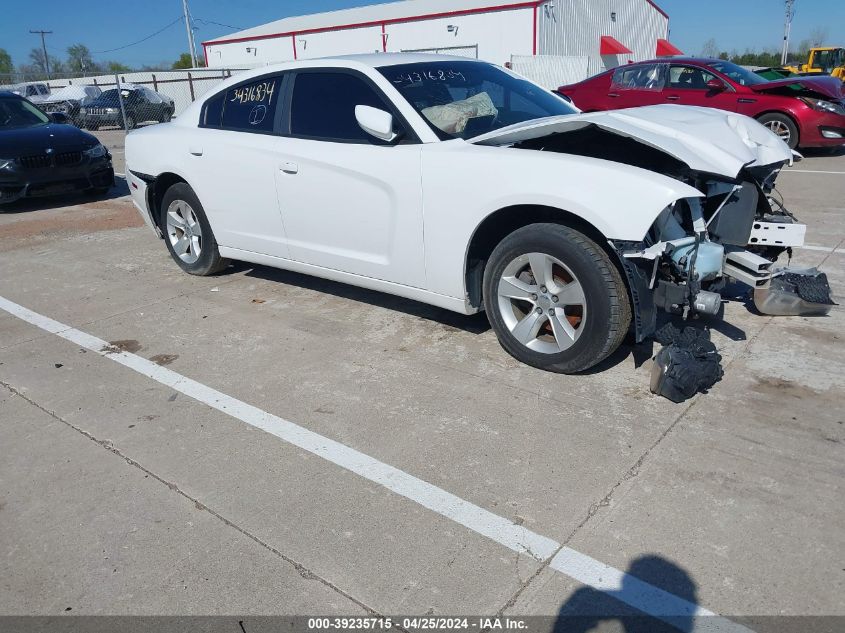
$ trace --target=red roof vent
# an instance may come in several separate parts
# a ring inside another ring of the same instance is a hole
[[[632,51],[625,46],[620,42],[611,36],[601,36],[600,45],[600,55],[632,54]]]
[[[657,39],[656,56],[661,57],[679,55],[683,55],[683,52],[666,39]]]

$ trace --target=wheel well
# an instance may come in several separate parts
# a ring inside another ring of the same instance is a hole
[[[483,294],[482,287],[485,266],[493,250],[507,235],[524,226],[536,223],[555,223],[565,225],[582,233],[589,237],[605,250],[611,253],[606,238],[592,225],[574,214],[555,208],[536,205],[518,205],[501,209],[488,216],[477,228],[470,241],[467,251],[465,266],[465,284],[470,304],[479,309],[483,307]],[[618,258],[612,254],[609,259],[618,267]]]
[[[163,231],[161,224],[161,215],[160,211],[162,202],[166,191],[173,185],[179,183],[183,183],[187,184],[185,180],[176,174],[166,172],[157,176],[152,185],[148,190],[148,198],[149,206],[154,223]]]

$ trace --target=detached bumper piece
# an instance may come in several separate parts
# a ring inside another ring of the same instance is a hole
[[[697,393],[706,391],[722,378],[721,357],[710,339],[709,331],[691,327],[679,328],[670,322],[655,332],[655,339],[664,346],[653,360],[650,387],[651,392],[677,403],[683,402]]]
[[[831,291],[826,274],[814,269],[784,268],[776,271],[767,287],[754,289],[754,303],[758,311],[764,314],[776,316],[804,316],[825,315],[829,313],[832,306],[837,304],[831,299]]]

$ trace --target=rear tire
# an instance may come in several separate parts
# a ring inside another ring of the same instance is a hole
[[[776,113],[770,113],[759,116],[758,121],[769,129],[783,140],[792,150],[797,148],[800,140],[799,131],[796,125],[790,117],[784,114]]]
[[[221,258],[210,224],[199,200],[192,188],[185,183],[178,183],[171,186],[166,192],[162,201],[160,212],[160,224],[168,250],[176,263],[187,273],[200,276],[208,276],[225,269],[228,264],[228,260]]]
[[[510,234],[494,250],[486,266],[483,284],[484,303],[488,318],[503,348],[519,361],[544,370],[567,374],[581,372],[599,363],[618,348],[628,331],[631,320],[631,307],[625,284],[619,272],[603,249],[583,234],[563,225],[544,223],[528,225]]]

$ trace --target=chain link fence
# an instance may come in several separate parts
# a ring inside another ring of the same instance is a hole
[[[114,128],[126,131],[141,126],[168,121],[180,115],[190,104],[223,81],[244,69],[205,69],[119,72],[114,74],[52,73],[48,79],[44,74],[26,73],[0,74],[0,89],[15,92],[35,103],[49,114],[63,114],[70,123],[89,130]]]

